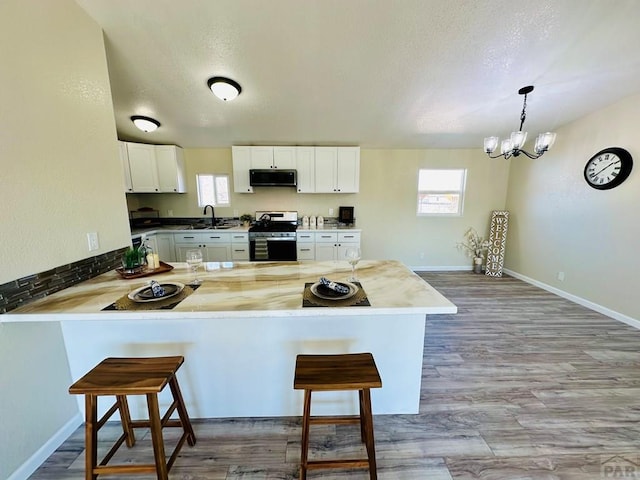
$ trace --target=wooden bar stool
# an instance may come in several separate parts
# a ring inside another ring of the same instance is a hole
[[[322,355],[297,355],[294,379],[294,389],[304,389],[304,407],[302,426],[300,480],[306,480],[307,469],[334,468],[369,468],[370,480],[377,480],[373,423],[370,394],[370,388],[380,388],[382,384],[372,353],[360,353],[356,354]],[[353,424],[360,424],[361,439],[365,445],[368,458],[337,460],[308,460],[309,436],[309,427],[313,424]],[[358,390],[359,398],[359,416],[311,416],[311,395],[313,391],[342,391],[344,390]]]
[[[168,480],[168,472],[175,461],[180,450],[186,440],[191,446],[195,445],[196,439],[179,387],[175,374],[184,361],[182,356],[139,358],[106,358],[69,388],[71,394],[85,394],[86,421],[85,426],[85,480],[94,480],[101,474],[136,474],[156,472],[158,480]],[[124,441],[129,448],[135,444],[134,428],[150,427],[155,464],[106,465]],[[123,432],[98,466],[97,461],[97,449],[98,431],[116,411],[119,411]],[[146,395],[149,415],[149,420],[131,420],[127,399],[127,395]],[[162,432],[163,427],[181,427],[184,431],[167,463]],[[168,383],[174,400],[164,415],[160,418],[158,395]],[[99,396],[116,396],[116,402],[98,421],[97,410]],[[171,415],[177,410],[179,419],[171,420]]]

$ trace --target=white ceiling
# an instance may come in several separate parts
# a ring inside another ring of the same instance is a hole
[[[532,83],[536,90],[528,96],[526,129],[532,140],[538,132],[551,130],[606,105],[640,91],[640,0],[95,0],[75,0],[104,30],[117,128],[120,139],[156,143],[172,143],[187,147],[223,147],[254,144],[343,145],[384,148],[481,148],[483,137],[496,134],[502,137],[518,127],[522,101],[517,89]],[[228,104],[214,97],[206,86],[211,76],[227,76],[242,84],[242,94]],[[156,132],[145,134],[135,129],[128,117],[141,114],[158,119],[162,125]]]

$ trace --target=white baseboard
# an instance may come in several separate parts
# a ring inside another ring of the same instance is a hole
[[[564,291],[508,269],[504,269],[504,272],[516,278],[555,294],[559,296],[616,320],[640,330],[640,320],[628,316],[577,296]],[[445,266],[441,267],[427,266],[411,266],[410,269],[415,272],[425,271],[470,271],[473,267],[465,266]]]
[[[25,462],[12,474],[6,480],[25,480],[29,478],[53,453],[83,422],[82,415],[78,412],[41,447]]]
[[[640,320],[638,320],[585,299],[569,293],[531,278],[508,269],[504,269],[504,272],[527,283],[531,284],[569,300],[580,305],[638,329],[640,329]]]

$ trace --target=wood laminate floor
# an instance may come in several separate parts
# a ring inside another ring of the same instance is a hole
[[[511,277],[491,278],[466,272],[428,273],[419,274],[458,306],[459,314],[427,316],[420,415],[379,415],[374,418],[379,480],[466,480],[477,479],[578,480],[612,478],[640,478],[640,331]],[[276,480],[297,478],[300,437],[300,418],[205,419],[193,422],[198,439],[196,447],[185,445],[169,476],[173,480]],[[83,480],[84,441],[81,427],[32,475],[31,480]],[[357,426],[313,426],[311,440],[313,457],[320,458],[337,454],[346,456],[361,451]],[[153,459],[147,434],[133,449],[122,448],[114,461],[139,462]],[[336,471],[320,470],[309,472],[308,480],[369,479],[366,470]],[[101,430],[101,440],[113,439],[120,433],[117,423]],[[130,476],[144,480],[155,476]]]

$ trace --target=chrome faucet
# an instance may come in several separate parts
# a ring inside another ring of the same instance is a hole
[[[205,205],[203,212],[203,213],[205,216],[207,212],[207,208],[211,208],[212,226],[214,229],[216,225],[216,220],[215,216],[214,207],[211,205]]]

